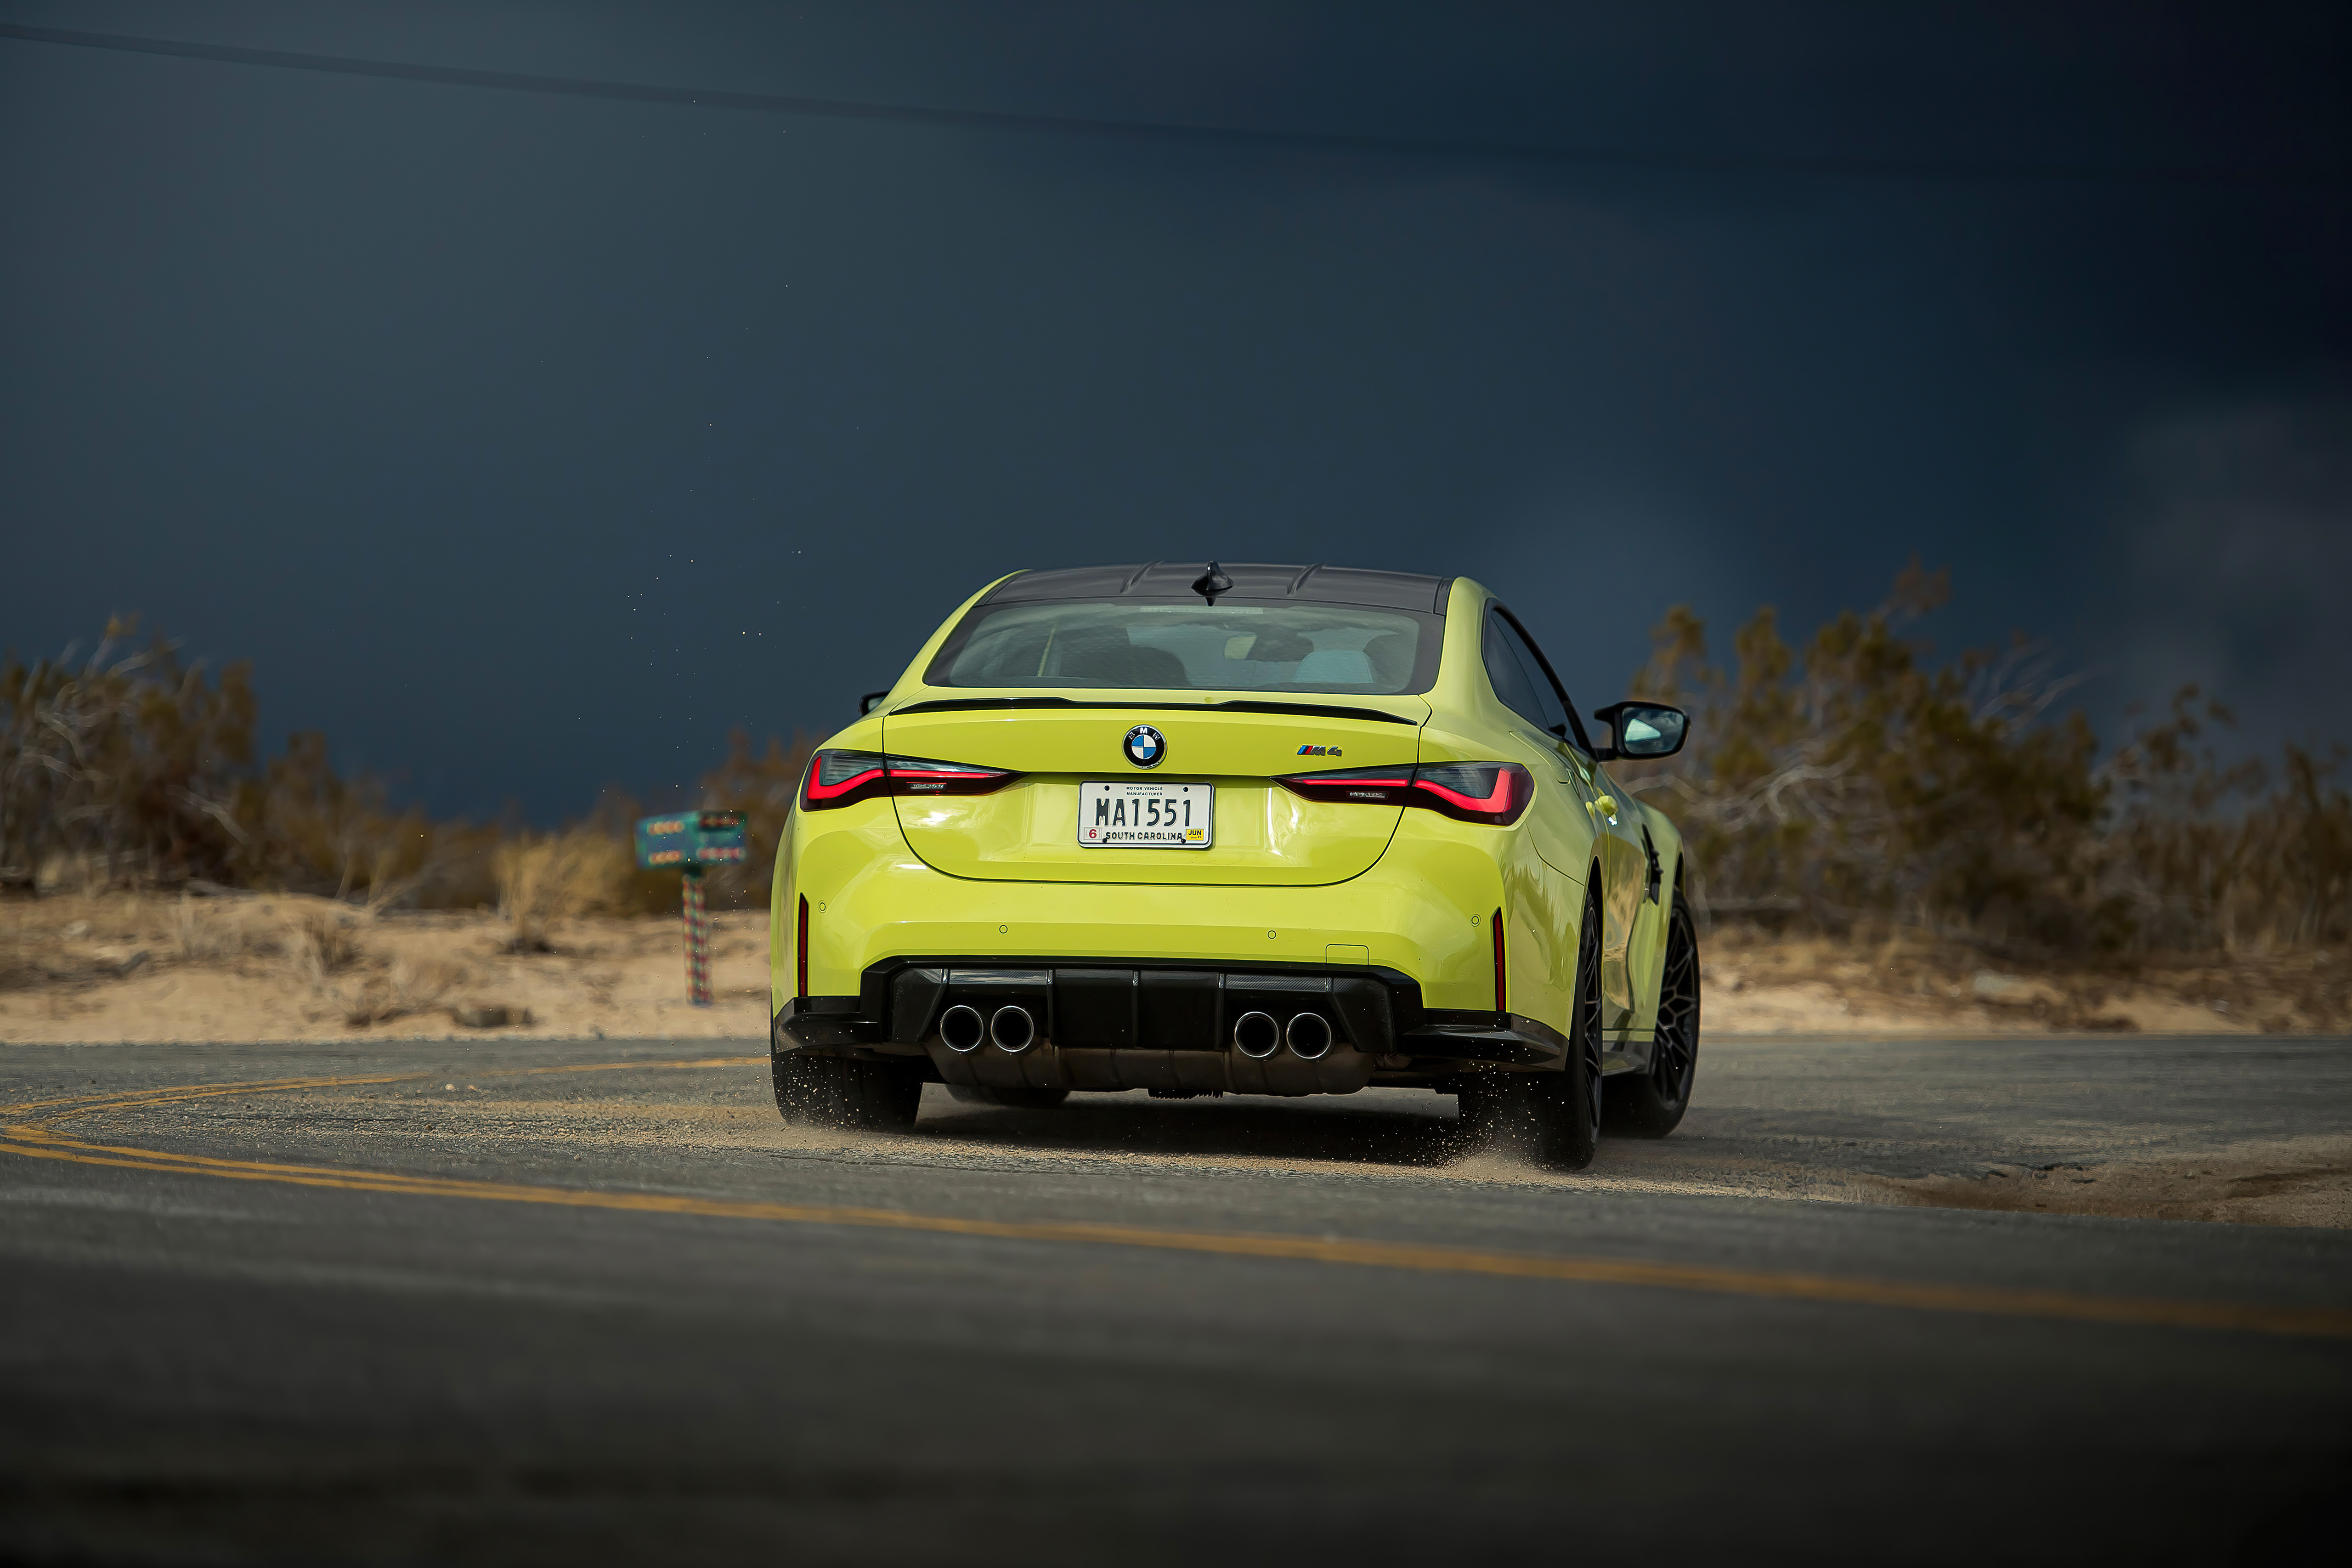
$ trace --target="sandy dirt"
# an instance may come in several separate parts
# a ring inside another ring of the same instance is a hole
[[[2063,1163],[2046,1166],[1997,1165],[1978,1175],[1943,1175],[1879,1182],[1891,1200],[1935,1207],[2352,1228],[2352,1138],[2312,1138],[2242,1145],[2204,1157],[2148,1162]]]
[[[1818,938],[1766,938],[1730,929],[1702,942],[1705,1023],[1709,1035],[1960,1036],[2099,1033],[2192,1035],[2337,1033],[2352,1026],[2352,952],[2324,948],[2174,961],[2142,960],[2073,965],[2003,962],[1953,944],[1835,942]]]
[[[912,1134],[864,1133],[781,1123],[756,1080],[747,1092],[707,1099],[621,1096],[604,1084],[577,1086],[567,1099],[535,1098],[479,1071],[475,1078],[341,1092],[305,1090],[298,1098],[356,1152],[371,1137],[478,1151],[511,1140],[557,1140],[626,1161],[632,1149],[909,1163],[983,1172],[1013,1168],[1287,1173],[1555,1190],[1562,1194],[1658,1194],[2332,1228],[2352,1228],[2352,1135],[2217,1141],[2193,1150],[2137,1151],[2032,1165],[1960,1158],[1956,1172],[1906,1177],[1868,1168],[1900,1150],[1805,1146],[1756,1134],[1738,1106],[1696,1110],[1684,1134],[1664,1141],[1605,1140],[1601,1157],[1584,1172],[1549,1171],[1511,1151],[1471,1145],[1446,1101],[1420,1091],[1380,1089],[1337,1100],[1154,1102],[1139,1094],[1081,1097],[1051,1112],[961,1104],[932,1085]],[[2146,1130],[2128,1126],[2084,1142],[2134,1144]],[[128,1140],[145,1112],[124,1112]]]
[[[537,1037],[764,1038],[767,1031],[767,921],[763,912],[713,914],[713,1006],[690,1006],[678,921],[581,918],[558,924],[545,952],[510,952],[509,927],[489,913],[377,912],[306,896],[241,895],[171,899],[116,895],[0,902],[0,1041],[14,1043],[278,1041],[499,1035]]]
[[[444,1037],[474,1032],[543,1037],[766,1037],[766,916],[759,911],[714,915],[714,1007],[688,1005],[679,923],[667,919],[573,919],[552,927],[545,952],[512,952],[509,926],[490,913],[373,911],[328,900],[288,895],[154,896],[110,894],[0,902],[0,1042],[168,1042]],[[1764,939],[1726,931],[1705,942],[1706,1032],[1710,1036],[1972,1036],[2120,1032],[2178,1035],[2336,1032],[2352,1022],[2352,956],[2323,950],[2197,963],[2068,970],[1990,967],[1982,956],[1948,948]]]

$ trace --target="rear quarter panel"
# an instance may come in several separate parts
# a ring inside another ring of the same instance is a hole
[[[1391,854],[1402,852],[1407,841],[1451,837],[1491,863],[1506,922],[1508,1007],[1566,1032],[1569,1026],[1577,943],[1582,920],[1584,887],[1593,851],[1593,826],[1540,737],[1528,734],[1528,721],[1496,700],[1485,674],[1482,647],[1485,606],[1494,595],[1480,583],[1457,579],[1447,612],[1446,647],[1436,682],[1429,695],[1433,715],[1422,734],[1421,763],[1513,761],[1535,774],[1538,800],[1509,829],[1457,822],[1426,811],[1408,811]],[[1430,1002],[1437,1006],[1492,1006],[1491,994],[1481,1003]]]
[[[1629,1041],[1645,1045],[1655,1028],[1667,919],[1681,885],[1685,845],[1678,829],[1660,809],[1643,801],[1637,806],[1660,861],[1660,889],[1655,903],[1644,901],[1633,927],[1629,954],[1637,1006],[1628,1035]]]

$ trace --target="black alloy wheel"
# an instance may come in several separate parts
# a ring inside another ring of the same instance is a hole
[[[1672,1132],[1685,1116],[1695,1087],[1701,1011],[1701,980],[1694,923],[1678,893],[1670,913],[1650,1066],[1644,1073],[1622,1075],[1610,1084],[1606,1102],[1609,1131],[1657,1139]]]
[[[907,1131],[914,1126],[923,1082],[913,1071],[884,1064],[795,1049],[772,1053],[772,1073],[779,1113],[790,1124],[842,1130]]]
[[[1601,958],[1603,912],[1598,896],[1588,895],[1578,950],[1572,1059],[1560,1077],[1560,1105],[1547,1151],[1548,1162],[1563,1169],[1582,1169],[1595,1156],[1603,1108]]]

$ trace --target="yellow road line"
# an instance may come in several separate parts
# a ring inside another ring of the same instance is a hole
[[[0,1114],[13,1115],[33,1110],[64,1107],[76,1108],[66,1115],[134,1104],[164,1102],[215,1095],[229,1095],[339,1085],[404,1081],[426,1077],[421,1072],[363,1078],[335,1077],[299,1079],[252,1080],[213,1085],[177,1086],[148,1089],[58,1097],[0,1107]]]
[[[0,1107],[0,1116],[58,1107],[72,1107],[53,1119],[131,1106],[176,1102],[186,1100],[329,1087],[359,1086],[427,1080],[436,1074],[422,1071],[385,1075],[322,1077],[307,1079],[234,1081],[221,1084],[176,1086],[92,1095],[66,1096]],[[768,1060],[762,1056],[669,1060],[624,1061],[499,1069],[491,1074],[476,1068],[477,1076],[508,1077],[624,1070],[634,1068],[669,1069],[759,1065]]]
[[[2352,1310],[2088,1295],[2061,1290],[1877,1280],[1660,1262],[1493,1252],[1412,1244],[1286,1236],[1190,1232],[1092,1223],[1001,1221],[852,1206],[793,1205],[415,1175],[187,1154],[84,1142],[55,1131],[54,1121],[96,1110],[173,1102],[170,1098],[402,1081],[415,1076],[301,1079],[237,1086],[203,1086],[89,1100],[40,1122],[0,1126],[0,1150],[25,1157],[183,1175],[203,1175],[347,1191],[544,1205],[570,1208],[880,1229],[1021,1241],[1086,1244],[1404,1270],[1629,1286],[1772,1299],[2097,1323],[2246,1331],[2302,1337],[2352,1338]],[[750,1065],[761,1058],[599,1065],[576,1070]]]

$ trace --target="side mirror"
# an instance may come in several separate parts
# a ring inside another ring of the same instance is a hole
[[[1684,748],[1689,720],[1685,710],[1666,705],[1629,700],[1594,711],[1594,721],[1612,726],[1614,743],[1601,750],[1598,760],[1654,760],[1671,756]]]
[[[863,716],[875,710],[888,696],[888,689],[864,693],[860,699],[859,714]]]

